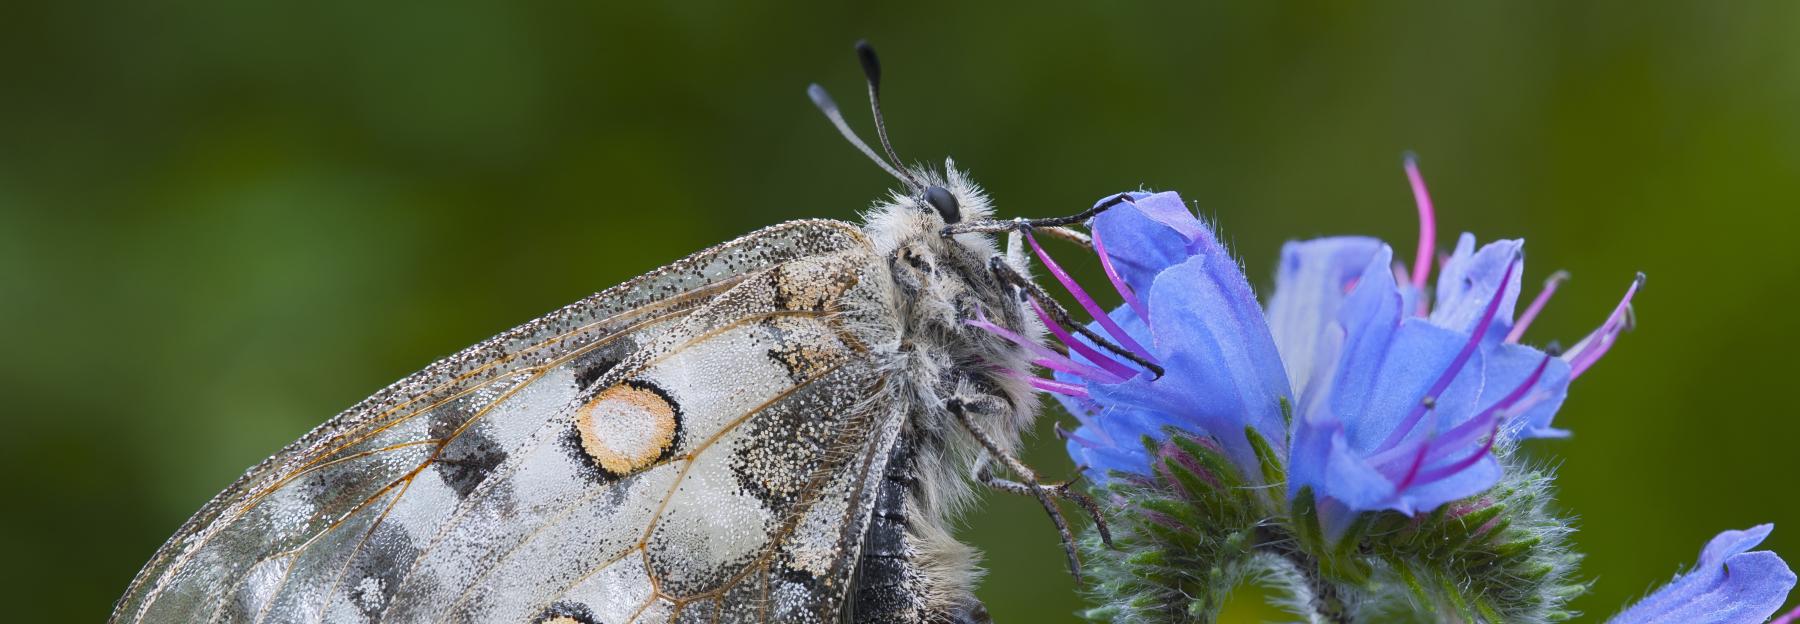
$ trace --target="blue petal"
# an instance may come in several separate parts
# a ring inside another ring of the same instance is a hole
[[[1054,373],[1054,377],[1060,381],[1081,385],[1090,391],[1090,399],[1059,394],[1053,395],[1069,413],[1076,416],[1082,423],[1073,433],[1066,446],[1072,459],[1078,464],[1090,468],[1089,475],[1098,483],[1105,483],[1107,473],[1114,470],[1148,474],[1149,461],[1140,438],[1147,435],[1160,440],[1165,425],[1187,425],[1173,414],[1143,407],[1154,403],[1128,392],[1108,391],[1114,384],[1105,384],[1064,373]],[[1121,305],[1110,312],[1109,317],[1129,335],[1142,344],[1153,344],[1154,340],[1148,326],[1129,307]],[[1078,351],[1072,349],[1069,357],[1085,364],[1094,364]],[[1077,335],[1081,343],[1102,353],[1107,352],[1084,337]],[[1096,322],[1088,326],[1096,332],[1103,331]]]
[[[1125,305],[1108,315],[1142,344],[1148,344],[1166,371],[1159,379],[1143,375],[1117,383],[1094,382],[1060,374],[1058,379],[1084,384],[1090,399],[1059,398],[1072,412],[1088,415],[1068,449],[1078,462],[1109,469],[1147,472],[1149,461],[1139,441],[1144,435],[1161,441],[1168,425],[1215,438],[1251,479],[1257,474],[1255,457],[1242,433],[1245,426],[1254,426],[1272,441],[1284,439],[1280,401],[1291,401],[1285,372],[1262,312],[1239,266],[1175,193],[1134,194],[1134,203],[1119,206],[1097,217],[1093,225],[1121,277],[1147,303],[1148,325]]]
[[[1445,504],[1475,496],[1492,488],[1500,479],[1502,470],[1498,461],[1490,452],[1471,465],[1441,479],[1416,483],[1401,492],[1394,503],[1381,507],[1398,511],[1404,514],[1411,514],[1433,510]]]
[[[1255,475],[1257,462],[1242,432],[1246,426],[1255,426],[1268,440],[1283,440],[1285,427],[1280,408],[1281,401],[1292,402],[1286,375],[1263,314],[1236,262],[1214,244],[1181,264],[1163,271],[1155,280],[1148,303],[1155,350],[1167,371],[1163,377],[1152,381],[1143,376],[1106,389],[1154,394],[1156,406],[1166,413],[1180,415],[1196,426],[1197,432],[1213,435],[1248,475]],[[1096,400],[1107,401],[1096,393]]]
[[[1092,426],[1083,426],[1073,433],[1066,445],[1070,455],[1077,465],[1088,467],[1090,478],[1104,485],[1110,472],[1115,471],[1149,474],[1149,457],[1140,441],[1144,430],[1161,430],[1153,421],[1155,415],[1147,412],[1113,409],[1097,414]]]
[[[1308,411],[1327,410],[1338,420],[1354,426],[1346,429],[1362,429],[1364,424],[1358,420],[1368,411],[1365,405],[1382,379],[1382,365],[1387,360],[1403,317],[1402,301],[1390,269],[1392,250],[1383,244],[1369,260],[1350,295],[1345,299],[1335,318],[1335,326],[1343,338],[1334,353],[1318,355],[1335,359],[1335,371],[1329,381],[1328,392],[1307,392]],[[1326,380],[1316,380],[1316,385]]]
[[[1132,193],[1133,202],[1118,205],[1094,218],[1091,228],[1102,240],[1119,274],[1139,296],[1147,296],[1157,273],[1188,259],[1197,240],[1213,241],[1211,235],[1174,191],[1154,194]]]
[[[1245,426],[1255,426],[1272,441],[1282,439],[1284,428],[1278,404],[1288,396],[1286,379],[1267,327],[1242,275],[1228,257],[1222,254],[1198,255],[1161,273],[1153,284],[1149,301],[1151,343],[1166,372],[1160,379],[1142,375],[1116,384],[1087,383],[1093,402],[1107,408],[1093,420],[1096,432],[1109,434],[1112,442],[1142,454],[1139,437],[1164,438],[1163,426],[1171,426],[1217,439],[1230,457],[1252,477],[1257,462],[1242,433]],[[1147,458],[1137,465],[1148,466]]]
[[[1474,235],[1463,233],[1451,257],[1444,263],[1437,281],[1435,304],[1429,318],[1434,324],[1459,332],[1467,333],[1474,330],[1473,325],[1480,319],[1492,296],[1497,292],[1502,293],[1502,305],[1484,338],[1494,341],[1502,339],[1513,325],[1513,316],[1522,281],[1521,240],[1502,240],[1489,243],[1476,252]],[[1500,282],[1510,262],[1518,262],[1520,266],[1514,269],[1503,291]]]
[[[1327,456],[1321,461],[1315,457],[1296,459],[1294,469],[1301,470],[1300,461],[1316,462],[1316,467],[1306,467],[1313,471],[1323,471],[1317,477],[1307,479],[1314,484],[1317,495],[1339,501],[1353,510],[1376,509],[1395,497],[1394,484],[1369,466],[1349,444],[1340,427],[1331,433]],[[1326,424],[1324,430],[1333,428]],[[1319,426],[1319,420],[1311,423]]]
[[[1413,414],[1429,389],[1445,371],[1469,339],[1468,334],[1455,332],[1415,319],[1406,319],[1391,336],[1386,353],[1363,356],[1359,362],[1347,358],[1339,365],[1344,369],[1367,368],[1374,372],[1365,376],[1340,375],[1358,383],[1340,383],[1332,392],[1332,407],[1339,417],[1352,424],[1352,443],[1370,454]],[[1441,428],[1446,429],[1462,424],[1501,399],[1528,380],[1546,354],[1530,346],[1494,343],[1480,347],[1439,396],[1433,397]],[[1552,357],[1541,377],[1521,404],[1530,406],[1522,416],[1516,416],[1508,429],[1521,437],[1545,437],[1551,419],[1566,395],[1569,369],[1566,363]],[[1416,435],[1424,435],[1423,428],[1414,425]]]
[[[1314,362],[1328,338],[1327,333],[1350,289],[1384,244],[1377,239],[1365,237],[1332,237],[1285,244],[1275,282],[1275,289],[1268,303],[1267,315],[1271,331],[1295,391],[1305,395],[1316,366],[1327,365],[1317,371],[1321,375],[1330,375],[1336,361]]]
[[[1767,551],[1748,552],[1762,542],[1772,530],[1772,525],[1765,524],[1742,531],[1725,531],[1710,541],[1703,551],[1697,568],[1682,575],[1609,621],[1613,624],[1746,624],[1765,622],[1783,604],[1796,582],[1796,575],[1775,553]]]
[[[1542,375],[1526,398],[1515,409],[1523,406],[1523,411],[1512,414],[1503,431],[1503,436],[1511,439],[1556,438],[1566,437],[1569,433],[1551,427],[1552,420],[1566,398],[1571,378],[1569,363],[1561,358],[1551,357]],[[1538,349],[1518,344],[1503,344],[1496,347],[1502,352],[1489,357],[1485,379],[1490,388],[1486,394],[1490,401],[1501,396],[1527,379],[1530,373],[1526,367],[1536,365],[1546,354]],[[1483,350],[1496,349],[1490,345]]]

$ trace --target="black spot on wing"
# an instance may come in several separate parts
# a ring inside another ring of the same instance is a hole
[[[572,366],[575,371],[575,381],[579,390],[587,391],[603,376],[617,366],[629,354],[637,347],[630,339],[619,337],[609,344],[586,353],[575,359]]]
[[[420,553],[405,529],[392,523],[382,523],[370,536],[359,552],[344,580],[351,603],[371,621],[377,621],[388,606],[403,580],[403,576]]]
[[[789,379],[797,383],[805,381],[815,367],[808,360],[810,356],[802,343],[789,339],[789,333],[779,322],[765,321],[761,326],[769,335],[769,341],[776,345],[766,351],[766,356],[773,362],[781,366],[787,372]]]
[[[458,493],[459,498],[467,497],[508,455],[496,441],[481,430],[477,424],[464,427],[470,416],[459,409],[451,409],[461,403],[454,403],[431,413],[428,430],[433,438],[449,440],[433,464],[433,469],[446,484]]]
[[[675,624],[713,624],[718,620],[719,612],[719,606],[716,599],[696,599],[682,605],[674,620]]]
[[[787,565],[785,561],[776,561],[770,568],[770,580],[772,591],[781,596],[804,596],[805,598],[792,604],[779,604],[775,606],[807,610],[813,610],[817,605],[831,602],[832,593],[830,580],[795,566]],[[789,621],[797,618],[797,614],[778,614],[773,620],[780,621]]]
[[[755,497],[776,517],[798,512],[818,476],[814,470],[826,464],[834,450],[842,450],[860,441],[858,433],[865,424],[857,418],[858,414],[836,402],[842,401],[831,382],[802,386],[785,400],[770,406],[741,425],[743,435],[759,443],[741,445],[731,451],[730,471],[739,488]]]
[[[549,606],[531,621],[535,624],[547,624],[551,623],[562,624],[574,623],[585,624],[601,624],[592,611],[587,605],[571,601],[560,601]]]

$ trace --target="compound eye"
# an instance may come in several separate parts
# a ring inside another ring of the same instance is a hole
[[[939,213],[943,221],[947,224],[954,224],[959,222],[961,218],[959,204],[954,195],[946,189],[940,186],[931,186],[924,191],[924,199]]]

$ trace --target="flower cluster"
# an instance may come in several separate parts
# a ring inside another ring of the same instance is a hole
[[[1092,246],[1121,305],[1107,312],[1028,235],[1029,243],[1048,270],[1096,320],[1087,328],[1109,338],[1110,345],[1069,334],[1038,309],[1060,344],[1055,351],[1032,345],[1051,378],[1031,378],[1033,385],[1056,396],[1081,425],[1066,435],[1069,454],[1100,482],[1125,478],[1125,487],[1167,480],[1167,466],[1199,465],[1167,443],[1189,438],[1183,448],[1220,458],[1224,466],[1195,468],[1194,474],[1215,486],[1226,471],[1250,489],[1278,488],[1286,497],[1269,499],[1267,515],[1314,526],[1287,528],[1297,536],[1316,529],[1318,550],[1373,553],[1367,526],[1386,517],[1422,519],[1458,516],[1492,506],[1507,478],[1535,479],[1539,473],[1509,463],[1507,450],[1519,439],[1566,436],[1551,423],[1571,384],[1605,355],[1632,320],[1630,303],[1644,282],[1641,274],[1629,284],[1616,308],[1593,331],[1567,349],[1524,345],[1520,340],[1567,276],[1555,273],[1516,317],[1524,271],[1521,240],[1501,240],[1479,246],[1465,233],[1448,256],[1436,257],[1435,213],[1413,160],[1405,164],[1420,214],[1420,240],[1410,268],[1396,261],[1389,245],[1374,238],[1346,236],[1291,242],[1283,248],[1272,296],[1261,306],[1236,260],[1175,193],[1134,193],[1090,222]],[[1699,568],[1619,616],[1618,622],[1761,622],[1779,607],[1795,577],[1772,552],[1744,552],[1769,533],[1769,526],[1721,535],[1704,552]],[[1536,543],[1565,526],[1542,515],[1535,533],[1497,545]],[[1301,553],[1300,561],[1325,561],[1330,553]],[[1523,569],[1563,559],[1518,560]]]

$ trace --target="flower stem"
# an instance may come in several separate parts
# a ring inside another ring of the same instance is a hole
[[[1314,557],[1295,549],[1281,549],[1281,554],[1294,567],[1310,598],[1309,605],[1313,615],[1312,622],[1326,622],[1332,624],[1351,624],[1353,620],[1348,608],[1343,601],[1336,586],[1324,578],[1320,571],[1319,561]]]

